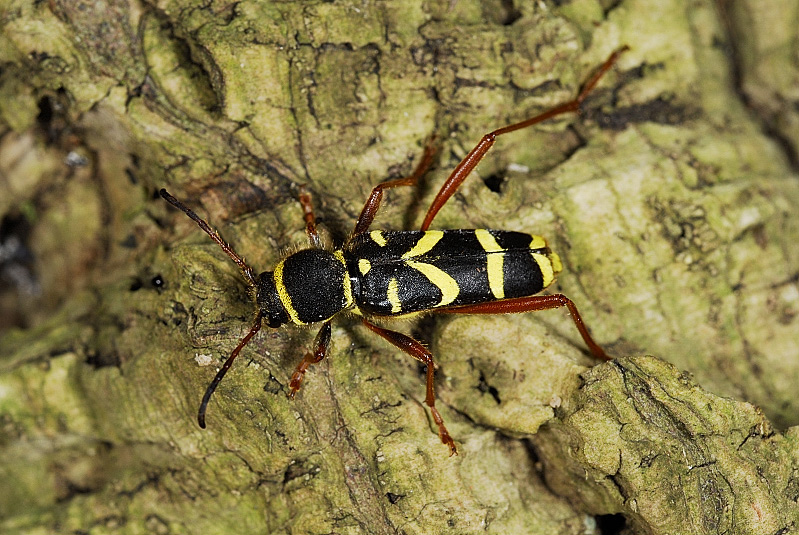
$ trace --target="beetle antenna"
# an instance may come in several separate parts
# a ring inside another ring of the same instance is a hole
[[[250,340],[261,328],[262,314],[259,310],[257,314],[253,325],[248,333],[240,342],[230,355],[209,385],[202,399],[198,413],[198,424],[202,429],[206,429],[205,416],[208,403],[216,388],[223,378],[242,349],[248,344]]]
[[[175,207],[179,209],[196,222],[198,226],[214,240],[232,260],[236,263],[243,273],[248,284],[255,289],[256,286],[256,278],[253,269],[245,262],[244,258],[237,254],[230,245],[223,240],[217,231],[211,228],[208,224],[189,208],[162,188],[159,192],[161,197]]]

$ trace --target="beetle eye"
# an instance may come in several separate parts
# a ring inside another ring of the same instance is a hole
[[[257,275],[255,286],[257,307],[264,318],[268,326],[272,328],[277,328],[283,325],[289,321],[288,315],[281,301],[274,284],[273,272],[267,271]]]

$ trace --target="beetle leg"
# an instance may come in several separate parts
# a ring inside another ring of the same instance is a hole
[[[482,159],[493,145],[498,136],[528,127],[562,114],[572,112],[579,112],[581,104],[597,84],[599,80],[613,65],[621,53],[629,48],[624,46],[612,54],[582,88],[578,96],[574,99],[526,120],[503,127],[486,134],[456,167],[445,182],[434,199],[429,208],[421,227],[423,231],[427,230],[438,212]]]
[[[381,183],[374,187],[367,201],[364,206],[353,230],[353,236],[363,233],[367,230],[373,221],[380,206],[382,199],[384,190],[402,186],[414,186],[427,170],[432,162],[436,150],[434,145],[435,137],[432,137],[428,142],[424,150],[422,157],[411,175],[403,178],[388,181]]]
[[[299,200],[304,212],[303,215],[306,225],[306,232],[313,248],[321,248],[321,242],[316,229],[315,218],[311,196],[304,184],[299,187],[300,192],[299,196]]]
[[[555,295],[531,296],[478,304],[436,309],[436,312],[452,314],[493,314],[518,313],[567,307],[580,334],[594,357],[604,360],[612,360],[597,343],[593,340],[576,307],[570,299],[560,293]]]
[[[377,326],[362,318],[364,325],[396,347],[426,365],[427,373],[426,394],[425,403],[429,406],[434,421],[439,429],[439,436],[442,442],[450,448],[450,455],[457,455],[457,449],[453,440],[446,428],[440,413],[435,407],[435,400],[434,381],[435,365],[432,354],[421,343],[406,335]]]
[[[313,346],[313,350],[306,353],[303,359],[298,365],[291,377],[289,384],[289,398],[293,399],[296,393],[301,386],[306,370],[311,364],[315,364],[321,361],[325,356],[331,340],[331,326],[330,321],[326,321],[316,336]]]

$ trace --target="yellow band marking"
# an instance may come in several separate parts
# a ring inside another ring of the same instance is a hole
[[[485,250],[487,259],[487,272],[490,289],[495,298],[502,299],[505,297],[504,290],[504,276],[503,271],[505,251],[499,245],[493,235],[485,229],[475,229],[475,235],[483,249]]]
[[[391,312],[394,314],[401,312],[401,302],[399,297],[399,293],[398,280],[395,278],[391,278],[388,285],[387,293],[387,297],[392,306]]]
[[[543,284],[542,289],[547,287],[553,283],[555,279],[556,272],[555,272],[552,260],[548,256],[538,253],[532,253],[533,258],[538,265],[542,275],[542,282]]]
[[[290,297],[283,281],[283,271],[285,260],[281,260],[274,269],[273,276],[274,284],[280,300],[288,314],[292,322],[298,325],[305,325],[305,323],[300,320],[297,312],[292,305]]]
[[[553,272],[556,277],[562,270],[562,263],[560,258],[558,254],[554,252],[550,251],[548,256],[552,264]]]
[[[535,235],[531,235],[531,241],[528,247],[531,249],[541,249],[547,247],[547,243],[544,237]]]
[[[444,232],[437,230],[432,231],[426,231],[413,247],[408,251],[402,255],[403,260],[420,256],[429,251],[440,241],[443,236]]]
[[[359,270],[362,275],[366,275],[368,273],[371,268],[371,264],[368,259],[364,259],[363,258],[358,260],[358,266]]]
[[[455,300],[459,294],[460,289],[455,279],[439,268],[433,265],[421,262],[407,260],[406,263],[409,267],[413,268],[425,275],[431,283],[438,287],[442,294],[442,299],[435,307],[446,306]]]
[[[505,297],[504,290],[504,276],[503,272],[504,262],[504,257],[505,253],[491,253],[487,255],[487,271],[489,282],[489,286],[494,297],[498,299],[502,299]]]
[[[387,242],[385,238],[380,230],[375,230],[370,232],[370,236],[373,241],[382,247],[386,246]]]
[[[343,288],[345,299],[345,307],[343,308],[348,308],[352,306],[354,302],[354,299],[352,293],[351,280],[348,272],[347,267],[342,250],[337,250],[333,252],[334,257],[339,260],[344,268],[343,284]]]

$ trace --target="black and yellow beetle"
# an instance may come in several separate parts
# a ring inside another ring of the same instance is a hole
[[[412,176],[382,183],[374,188],[361,213],[351,236],[342,247],[331,251],[322,248],[316,227],[310,196],[302,187],[300,197],[311,247],[291,254],[281,260],[273,270],[257,274],[205,221],[162,188],[160,195],[195,221],[241,269],[254,296],[256,311],[254,323],[207,388],[198,412],[198,424],[205,429],[205,413],[210,397],[240,351],[260,329],[263,320],[273,329],[289,323],[300,325],[323,322],[312,349],[298,365],[289,382],[289,396],[293,398],[300,387],[307,367],[324,359],[331,337],[331,320],[341,312],[350,312],[359,316],[366,327],[424,364],[427,370],[426,399],[442,440],[454,455],[458,452],[435,405],[433,356],[422,344],[407,335],[377,326],[369,318],[395,318],[426,312],[477,314],[514,313],[567,307],[578,330],[595,358],[610,359],[600,346],[593,341],[573,302],[563,295],[536,295],[553,283],[561,268],[561,261],[542,237],[518,232],[482,229],[428,230],[434,217],[495,142],[497,136],[527,127],[561,114],[576,111],[604,73],[609,70],[625,47],[613,53],[586,84],[575,99],[527,120],[504,127],[485,135],[453,171],[434,199],[419,231],[394,231],[368,230],[380,206],[384,190],[400,186],[414,186],[428,167],[435,153],[429,143]]]

